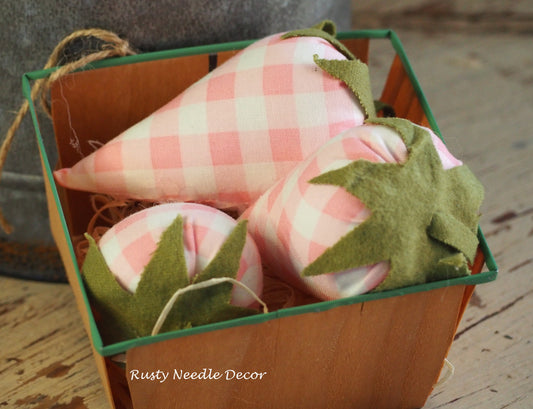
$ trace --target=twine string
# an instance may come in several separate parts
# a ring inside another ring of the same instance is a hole
[[[226,282],[230,282],[241,287],[247,291],[256,301],[260,303],[263,308],[263,313],[268,313],[268,307],[251,289],[241,282],[229,277],[220,277],[216,278],[213,278],[200,282],[188,285],[188,286],[178,289],[169,300],[160,314],[153,328],[151,335],[157,335],[178,298],[185,293],[191,291],[206,288]]]
[[[33,102],[39,99],[42,107],[46,114],[51,118],[51,105],[48,99],[49,90],[53,82],[66,75],[97,61],[113,57],[119,57],[136,54],[130,46],[128,41],[122,39],[116,34],[106,30],[94,28],[75,31],[63,39],[56,45],[43,69],[49,69],[58,65],[65,53],[65,48],[75,40],[88,38],[92,37],[103,42],[99,50],[87,50],[90,54],[82,54],[80,58],[59,67],[46,78],[36,80],[31,90],[30,97]],[[0,148],[0,181],[1,179],[7,156],[13,141],[16,133],[29,109],[29,103],[26,99],[21,105],[10,127]],[[0,208],[0,226],[6,234],[12,233],[13,228],[9,223]]]
[[[446,383],[453,377],[455,370],[455,368],[453,364],[446,358],[445,358],[444,362],[444,366],[446,369],[446,371],[434,386],[435,388],[442,385]]]

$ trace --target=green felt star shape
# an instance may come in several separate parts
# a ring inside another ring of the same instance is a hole
[[[371,216],[328,249],[301,273],[306,276],[336,272],[386,261],[391,264],[389,274],[376,290],[385,290],[461,276],[469,274],[468,262],[473,262],[478,244],[476,233],[481,202],[483,198],[483,187],[464,164],[445,171],[428,132],[406,120],[397,118],[375,119],[369,122],[391,127],[399,133],[408,150],[408,159],[404,164],[376,163],[364,160],[357,160],[343,168],[331,171],[312,179],[309,183],[337,185],[344,188],[363,202],[371,211]]]
[[[179,215],[162,235],[153,256],[144,270],[135,293],[128,292],[116,281],[96,243],[90,235],[85,235],[89,241],[89,249],[82,269],[84,282],[93,305],[99,313],[101,321],[99,327],[105,342],[111,343],[143,336],[150,335],[155,324],[167,302],[178,289],[213,278],[224,277],[235,278],[239,265],[246,238],[246,221],[238,223],[219,251],[205,269],[194,277],[193,282],[189,282],[183,247],[183,219]],[[229,283],[221,283],[214,286],[187,292],[180,296],[175,303],[161,328],[161,332],[176,330],[254,314],[256,310],[234,306],[230,304],[233,285]]]

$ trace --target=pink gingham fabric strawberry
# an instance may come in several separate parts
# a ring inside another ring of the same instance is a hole
[[[322,59],[341,60],[347,59],[327,41],[316,37],[297,37],[282,39],[280,33],[255,42],[206,76],[159,110],[121,134],[71,168],[55,171],[55,177],[58,183],[68,188],[109,194],[115,197],[141,199],[154,201],[171,200],[203,202],[220,208],[235,207],[243,209],[257,198],[276,181],[283,177],[296,165],[329,139],[346,129],[362,124],[365,115],[358,100],[343,82],[331,76],[316,65],[313,59],[315,55]]]
[[[242,217],[248,219],[248,228],[261,253],[263,262],[269,270],[287,282],[321,299],[335,299],[364,293],[373,289],[386,278],[390,265],[385,261],[372,265],[333,273],[303,277],[300,273],[330,247],[369,217],[371,213],[359,199],[338,186],[308,183],[315,177],[333,170],[343,168],[355,160],[365,160],[377,163],[404,163],[407,159],[407,149],[400,136],[391,127],[367,124],[345,131],[327,142],[316,152],[296,167],[292,172],[269,189]],[[444,170],[463,164],[450,154],[440,139],[428,129]]]
[[[183,219],[184,254],[191,283],[195,276],[203,271],[219,250],[236,225],[236,221],[226,214],[216,209],[199,204],[189,203],[169,203],[151,207],[138,212],[124,219],[112,227],[101,238],[98,245],[109,268],[123,288],[134,294],[144,269],[152,257],[162,234],[180,214]],[[258,250],[252,238],[248,236],[244,246],[236,278],[257,294],[262,293],[262,269]],[[232,295],[232,305],[247,307],[256,301],[248,292],[239,287],[234,287]]]

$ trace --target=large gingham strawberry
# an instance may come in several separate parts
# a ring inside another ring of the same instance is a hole
[[[373,289],[384,290],[469,274],[468,263],[473,260],[477,246],[476,227],[484,189],[466,167],[451,155],[437,136],[429,130],[400,119],[374,119],[370,123],[345,131],[328,142],[265,193],[242,217],[249,219],[249,230],[256,242],[268,271],[321,299],[332,299],[364,293]]]
[[[317,28],[270,36],[254,43],[194,84],[173,100],[148,117],[121,134],[71,168],[58,170],[54,174],[59,184],[69,188],[109,194],[116,197],[157,201],[170,200],[204,202],[220,208],[235,207],[243,209],[274,183],[325,142],[343,130],[360,125],[374,110],[366,65],[356,59],[334,37],[334,27],[327,23]],[[343,82],[325,70],[325,61],[351,60],[360,81],[352,90]]]
[[[247,286],[248,291],[227,281],[184,293],[172,304],[161,328],[164,332],[256,313],[255,309],[250,309],[262,291],[262,270],[259,253],[252,239],[246,232],[246,223],[239,223],[221,211],[207,206],[191,203],[170,203],[147,208],[124,219],[115,225],[102,236],[98,244],[88,235],[89,249],[82,268],[84,281],[93,304],[99,312],[102,320],[102,330],[107,341],[117,341],[151,334],[167,303],[176,292],[212,279],[229,278]]]

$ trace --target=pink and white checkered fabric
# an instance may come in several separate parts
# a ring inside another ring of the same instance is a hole
[[[69,188],[110,194],[116,197],[157,201],[170,200],[203,202],[220,208],[237,207],[243,209],[296,165],[329,139],[346,129],[362,124],[365,113],[351,91],[341,82],[322,70],[314,63],[313,55],[328,59],[346,59],[324,39],[309,37],[297,37],[284,40],[277,34],[255,42],[206,76],[159,110],[124,132],[71,168],[54,172],[59,184]]]
[[[122,286],[133,293],[136,289],[145,267],[150,260],[162,234],[179,215],[183,216],[184,229],[184,252],[190,280],[205,268],[214,257],[236,225],[236,221],[226,214],[218,210],[204,205],[189,203],[169,203],[148,208],[127,217],[107,231],[101,238],[98,245],[110,269]],[[262,271],[259,253],[253,239],[248,235],[243,251],[238,272],[236,278],[258,295],[262,293]],[[240,287],[233,287],[232,304],[245,307],[252,305],[255,301],[251,295]]]
[[[378,163],[403,163],[407,158],[407,150],[399,135],[389,127],[374,125],[363,125],[348,130],[333,138],[260,197],[256,203],[241,216],[249,219],[249,230],[261,253],[263,264],[285,281],[321,299],[335,299],[364,293],[376,287],[387,275],[390,266],[385,261],[369,266],[334,273],[302,278],[299,274],[329,247],[369,217],[370,212],[361,201],[339,186],[311,184],[307,182],[323,173],[344,167],[355,160],[362,159]],[[429,130],[444,168],[448,169],[462,164],[450,154],[440,139]]]

